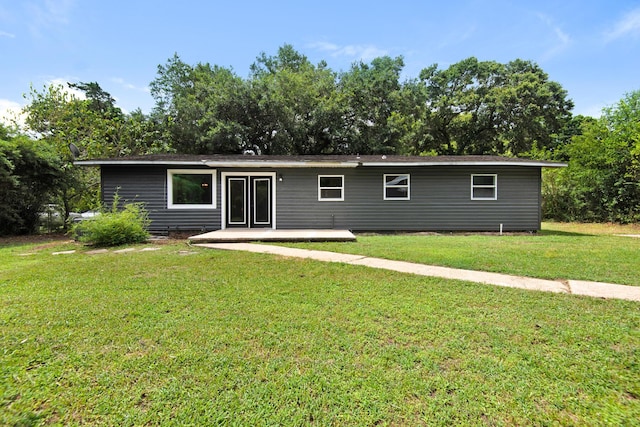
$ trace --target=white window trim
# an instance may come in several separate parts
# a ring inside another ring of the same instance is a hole
[[[345,193],[345,182],[344,175],[318,175],[318,201],[344,201]],[[342,183],[341,187],[321,187],[320,183],[322,178],[341,178]],[[323,189],[341,189],[341,198],[323,198],[321,194]]]
[[[471,174],[471,200],[497,200],[498,196],[498,191],[497,174]],[[481,188],[490,188],[494,190],[494,197],[474,197],[474,189],[479,189]],[[479,176],[485,177],[489,176],[493,178],[493,185],[474,185],[474,177]]]
[[[410,200],[410,174],[402,173],[398,173],[394,174],[383,174],[383,200]],[[389,188],[407,188],[407,193],[406,197],[387,197],[387,192],[385,191]],[[387,182],[387,176],[407,176],[407,185],[389,185]]]
[[[186,209],[190,210],[197,209],[217,209],[216,200],[216,170],[181,169],[167,169],[167,190],[166,194],[167,198],[167,209]],[[212,178],[211,193],[212,204],[173,204],[173,184],[172,179],[174,174],[211,175]]]

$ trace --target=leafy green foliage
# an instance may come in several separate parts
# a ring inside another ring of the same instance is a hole
[[[29,129],[36,133],[43,144],[53,147],[54,151],[61,160],[60,168],[62,177],[57,183],[57,201],[63,208],[65,221],[72,210],[83,210],[98,204],[96,188],[99,184],[98,171],[90,168],[75,168],[72,163],[74,159],[69,148],[70,142],[79,148],[82,157],[99,158],[141,154],[170,151],[168,138],[162,122],[146,116],[139,111],[126,115],[114,104],[115,100],[96,83],[86,83],[70,84],[70,87],[85,92],[86,100],[76,97],[60,85],[52,85],[41,91],[32,88],[29,95],[30,103],[25,109]]]
[[[234,75],[232,71],[223,67],[200,64],[192,67],[184,63],[176,54],[164,65],[158,66],[158,76],[150,85],[152,95],[156,100],[155,117],[163,117],[163,122],[170,137],[172,147],[182,153],[236,153],[242,149],[241,141],[246,140],[246,132],[244,122],[246,113],[243,109],[248,97],[247,88],[243,80]]]
[[[148,213],[140,203],[133,203],[127,204],[121,209],[118,208],[119,199],[116,194],[114,198],[113,205],[110,211],[104,211],[92,218],[78,223],[73,227],[73,231],[80,241],[97,246],[115,246],[132,243],[138,243],[146,241],[149,237],[147,229],[150,222],[148,218]]]
[[[246,108],[253,113],[252,120],[246,124],[251,140],[246,148],[253,149],[252,141],[257,152],[264,154],[318,154],[339,152],[345,140],[344,135],[340,135],[342,111],[337,99],[336,84],[336,75],[322,62],[315,66],[303,55],[294,50],[292,46],[286,45],[279,49],[277,56],[260,55],[251,67],[251,77],[247,84],[250,88],[250,105]]]
[[[8,130],[0,125],[0,135],[7,139],[0,139],[0,235],[19,234],[24,234],[36,232],[39,220],[39,214],[42,210],[45,203],[49,203],[54,200],[58,184],[62,181],[63,177],[60,160],[52,149],[45,144],[40,144],[24,135],[12,136]]]
[[[505,64],[489,61],[482,62],[472,57],[452,65],[447,70],[439,70],[435,64],[421,72],[419,85],[423,86],[430,109],[425,112],[424,124],[430,137],[425,143],[424,149],[450,155],[477,154],[521,155],[536,147],[553,147],[554,136],[561,131],[571,116],[570,111],[574,104],[567,98],[567,94],[558,83],[549,80],[547,74],[535,63],[518,59]]]
[[[545,216],[559,220],[604,221],[627,223],[640,221],[640,90],[629,94],[616,105],[603,111],[603,116],[598,120],[582,120],[580,134],[574,136],[564,150],[566,157],[570,159],[568,169],[546,174],[543,190],[545,199]]]
[[[188,153],[239,153],[245,150],[252,150],[262,154],[371,154],[382,153],[405,154],[494,154],[521,155],[535,148],[553,148],[558,141],[557,137],[570,117],[571,102],[559,84],[550,80],[539,66],[529,61],[517,60],[504,64],[468,58],[441,71],[434,65],[423,70],[419,80],[399,81],[404,64],[403,58],[382,57],[373,59],[370,64],[357,62],[347,72],[333,73],[324,62],[314,65],[290,45],[283,45],[273,57],[262,53],[252,66],[249,79],[242,79],[228,69],[201,63],[192,66],[183,62],[177,54],[158,68],[158,75],[151,85],[152,94],[156,100],[156,114],[166,115],[177,151]]]

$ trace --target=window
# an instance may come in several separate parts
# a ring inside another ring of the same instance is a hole
[[[493,174],[477,174],[475,175],[471,175],[471,200],[497,200],[497,175]]]
[[[383,178],[384,180],[384,200],[410,200],[410,175],[406,174],[385,174]]]
[[[167,194],[168,208],[189,209],[216,209],[215,190],[215,171],[205,170],[190,170],[168,170],[167,175]]]
[[[344,201],[344,175],[318,175],[318,201]]]

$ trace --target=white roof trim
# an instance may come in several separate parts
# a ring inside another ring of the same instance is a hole
[[[210,167],[226,167],[255,168],[355,168],[359,166],[359,163],[355,162],[331,162],[301,161],[297,162],[291,161],[213,161],[205,161],[204,164]]]
[[[73,163],[77,165],[88,166],[111,165],[168,165],[197,166],[201,166],[205,163],[202,161],[168,161],[138,160],[80,160]]]
[[[567,163],[555,163],[534,161],[526,162],[493,161],[459,161],[443,162],[438,162],[362,162],[361,165],[365,167],[393,167],[438,166],[458,166],[462,165],[467,166],[515,166],[538,167],[566,167]]]
[[[80,160],[73,163],[77,165],[88,166],[113,165],[152,165],[175,166],[196,166],[250,168],[355,168],[360,166],[367,167],[417,167],[440,166],[509,166],[532,167],[566,167],[567,163],[559,163],[539,161],[514,162],[510,161],[458,161],[408,162],[359,162],[355,161],[343,162],[297,161],[229,161],[199,160],[195,161],[163,160]]]
[[[182,166],[194,166],[221,167],[252,168],[354,168],[360,165],[356,162],[327,162],[305,161],[296,162],[292,161],[212,161],[208,160],[196,161],[181,161],[159,160],[80,160],[73,163],[77,165],[88,166],[113,165],[159,165]]]

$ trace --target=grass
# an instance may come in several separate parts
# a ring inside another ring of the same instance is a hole
[[[355,266],[276,257],[267,255],[188,248],[183,244],[167,244],[157,251],[87,255],[87,249],[69,243],[19,244],[0,246],[0,424],[9,425],[396,425],[636,425],[640,415],[640,312],[638,303],[535,292],[413,276]],[[52,256],[52,251],[76,248],[75,254]]]
[[[610,224],[569,224],[545,223],[541,232],[537,234],[500,235],[494,234],[438,234],[358,235],[357,242],[344,243],[328,242],[298,243],[287,243],[286,246],[350,253],[382,258],[458,268],[511,274],[555,280],[588,280],[640,286],[640,238],[622,237],[614,234],[640,234],[640,226],[618,226]]]

